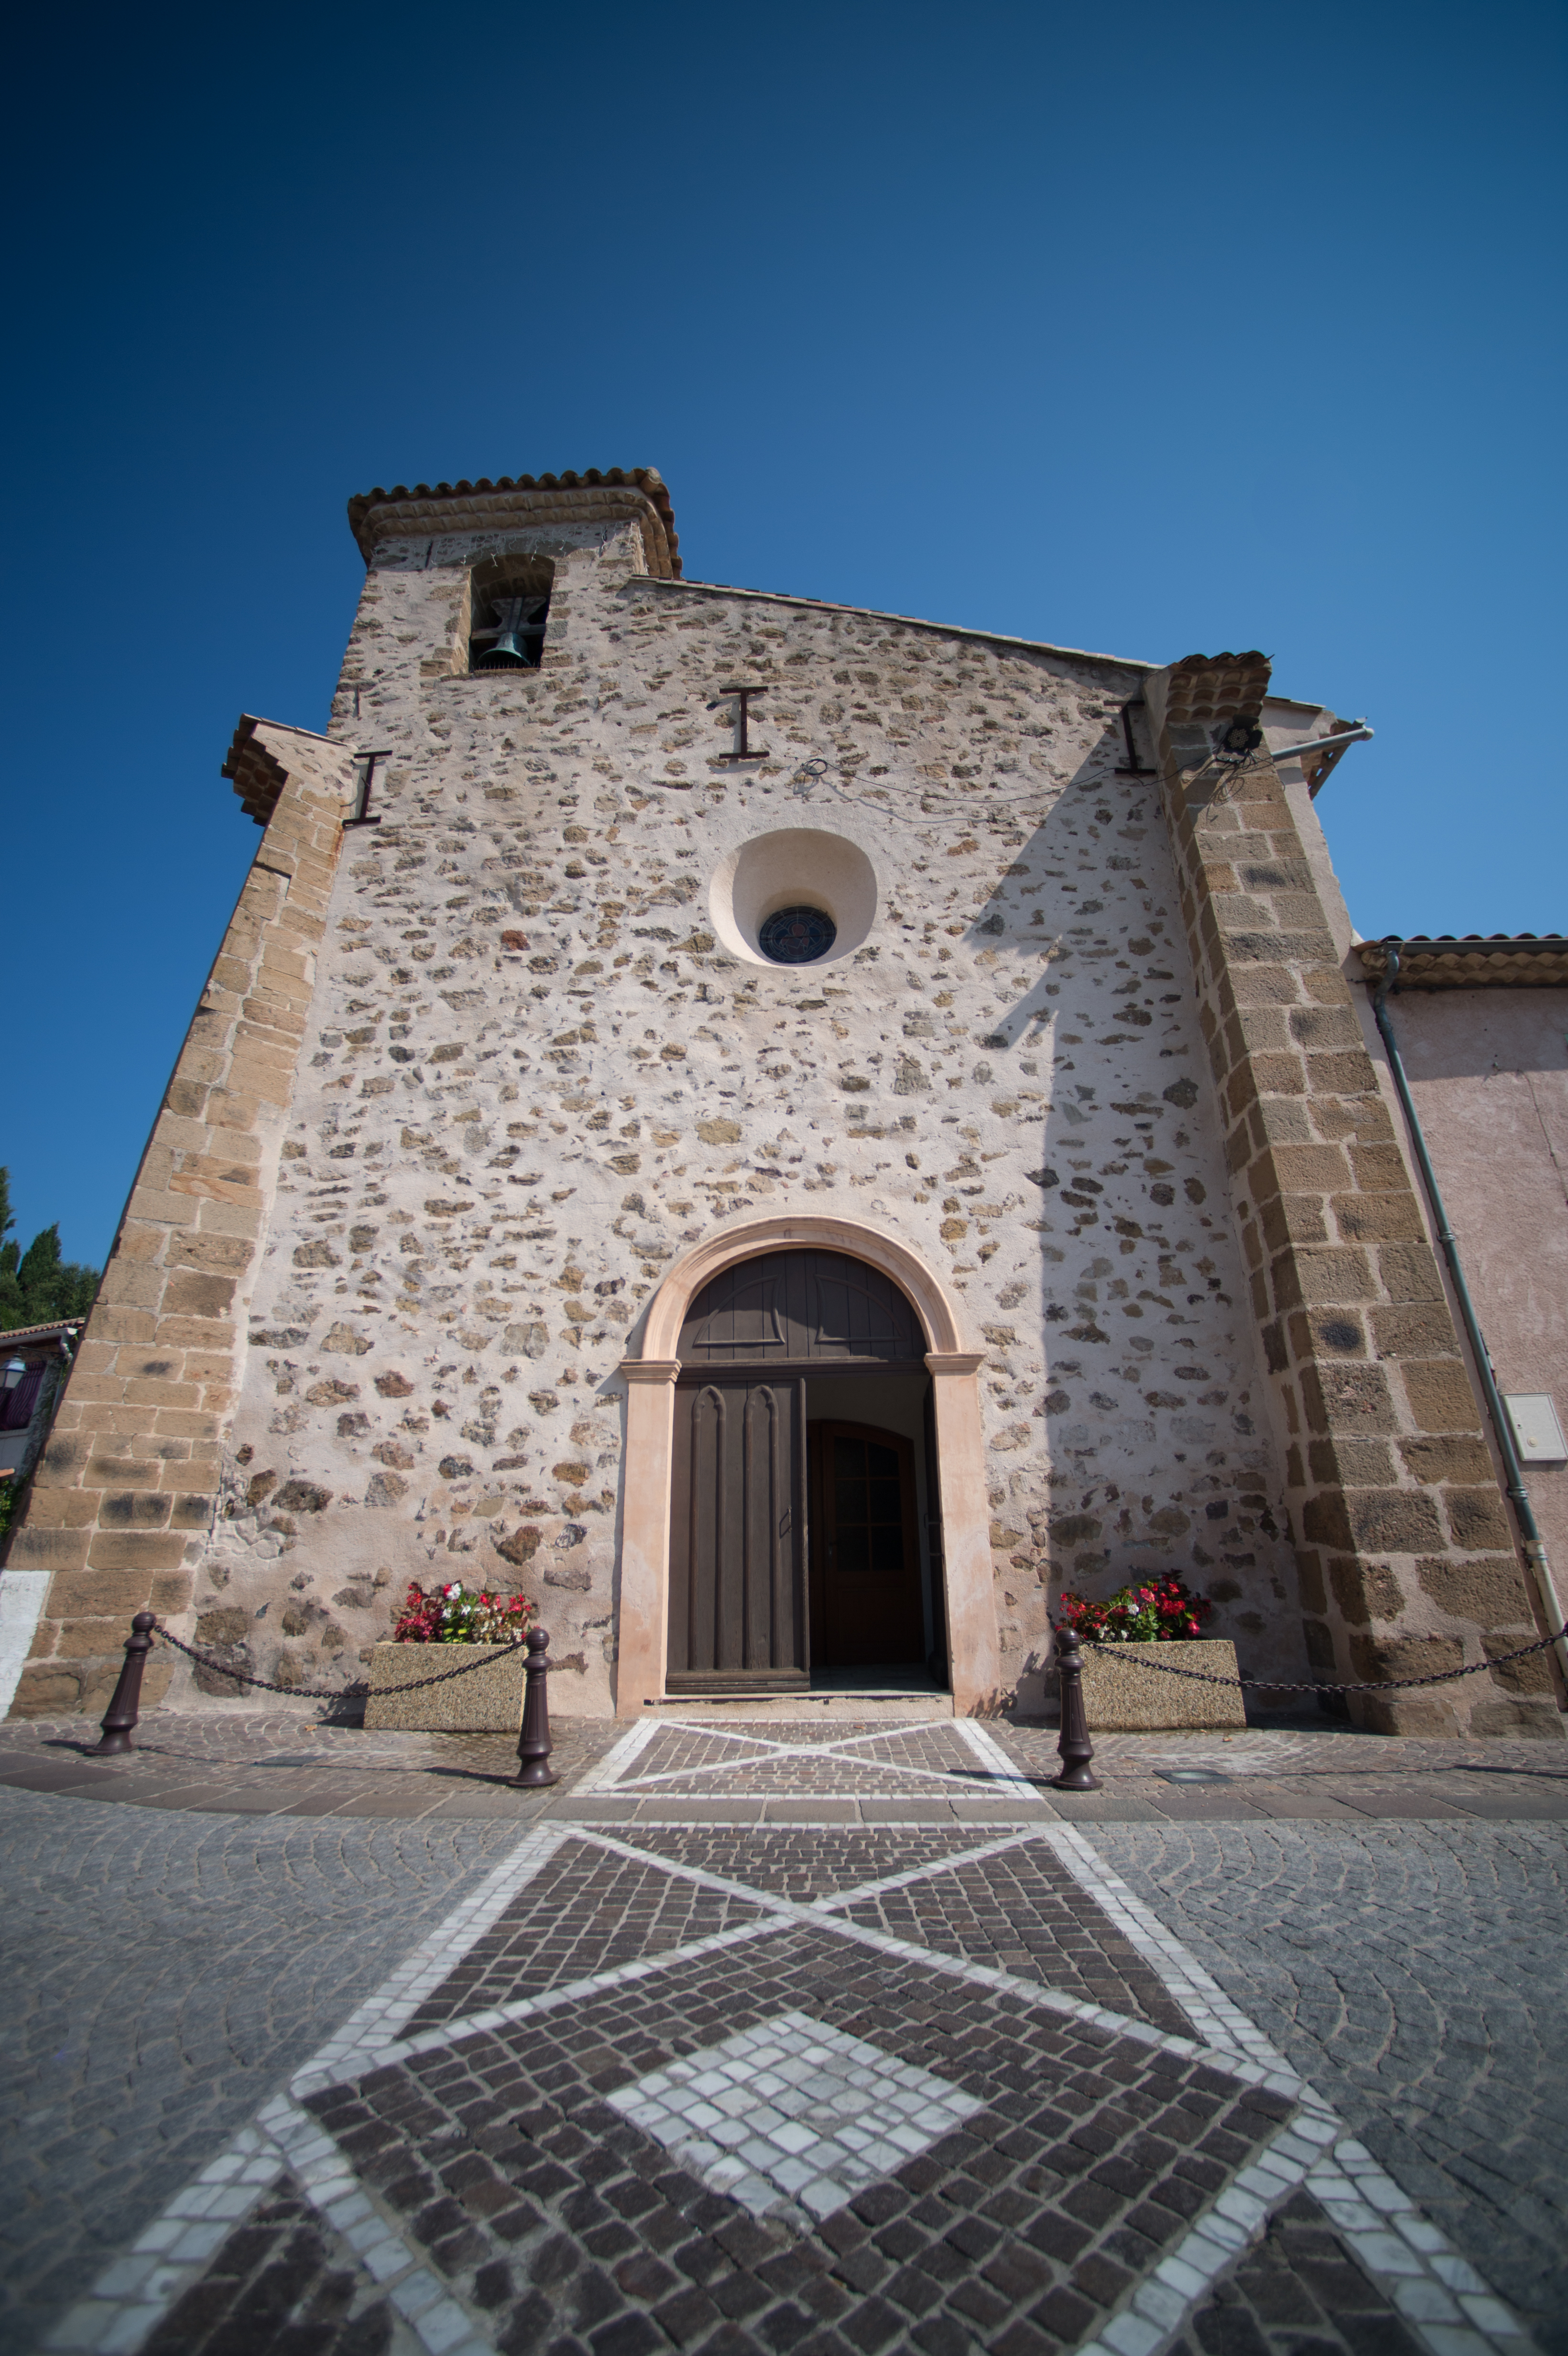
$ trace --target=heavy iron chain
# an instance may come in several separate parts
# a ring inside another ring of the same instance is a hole
[[[155,1633],[198,1665],[243,1685],[292,1697],[342,1700],[367,1697],[371,1689],[367,1681],[357,1680],[339,1687],[325,1688],[281,1684],[256,1676],[220,1662],[186,1644],[159,1622],[154,1621]],[[492,1665],[491,1661],[480,1660],[462,1664],[450,1670],[400,1684],[388,1690],[404,1693],[443,1683]],[[525,1637],[512,1640],[499,1649],[508,1653],[526,1649]]]
[[[1315,1681],[1289,1681],[1220,1676],[1179,1668],[1173,1665],[1153,1661],[1141,1653],[1128,1655],[1127,1648],[1118,1642],[1108,1644],[1080,1638],[1083,1648],[1100,1655],[1130,1656],[1133,1665],[1210,1685],[1290,1692],[1341,1693],[1387,1691],[1447,1682],[1501,1666],[1546,1650],[1568,1636],[1568,1623],[1554,1634],[1511,1653],[1422,1677],[1341,1684]]]
[[[1505,1665],[1547,1650],[1568,1636],[1568,1622],[1557,1633],[1510,1653],[1421,1677],[1346,1683],[1232,1677],[1179,1668],[1172,1664],[1155,1662],[1124,1645],[1080,1639],[1084,1650],[1131,1660],[1131,1665],[1190,1681],[1231,1687],[1290,1692],[1339,1693],[1390,1691],[1448,1682]],[[275,1683],[233,1667],[191,1647],[155,1620],[155,1633],[197,1664],[244,1686],[293,1697],[340,1700],[367,1697],[371,1689],[367,1681],[357,1680],[338,1687],[310,1687]],[[393,1690],[402,1694],[448,1682],[491,1665],[484,1660],[466,1663],[429,1676],[400,1683]],[[507,1653],[526,1649],[526,1638],[518,1638],[499,1648]]]

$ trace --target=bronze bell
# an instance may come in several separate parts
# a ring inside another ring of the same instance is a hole
[[[470,668],[475,670],[538,666],[545,632],[549,598],[522,598],[499,601],[496,607],[497,628],[494,643],[474,659]]]

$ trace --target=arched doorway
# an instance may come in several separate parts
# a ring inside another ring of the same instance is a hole
[[[886,1279],[911,1320],[901,1348],[927,1342],[923,1362],[930,1381],[924,1413],[925,1454],[932,1474],[928,1518],[933,1584],[944,1627],[954,1708],[964,1715],[991,1708],[998,1690],[999,1661],[978,1374],[985,1352],[972,1349],[955,1302],[922,1258],[895,1234],[859,1220],[798,1211],[746,1220],[713,1231],[672,1265],[648,1307],[639,1351],[620,1365],[627,1393],[615,1620],[617,1712],[633,1716],[667,1698],[677,1384],[688,1369],[678,1354],[695,1302],[714,1278],[797,1249],[841,1255]],[[888,1373],[891,1360],[877,1352],[896,1336],[829,1320],[816,1331],[876,1345],[864,1353],[873,1374]],[[853,1381],[853,1370],[840,1360],[807,1364],[812,1385]],[[731,1350],[749,1345],[744,1315],[756,1316],[755,1342],[764,1342],[761,1304],[741,1301],[741,1326],[727,1337]],[[706,1362],[699,1389],[737,1372],[743,1362],[733,1356]],[[762,1351],[763,1378],[781,1372],[782,1354],[768,1346]],[[859,1421],[842,1396],[832,1407],[835,1419]],[[726,1346],[723,1332],[709,1327],[708,1347]]]
[[[927,1339],[912,1304],[887,1273],[845,1253],[795,1248],[752,1258],[720,1270],[691,1301],[681,1327],[674,1407],[667,1686],[671,1695],[800,1689],[826,1670],[928,1671],[946,1681],[938,1576],[933,1576],[934,1477],[924,1443]]]

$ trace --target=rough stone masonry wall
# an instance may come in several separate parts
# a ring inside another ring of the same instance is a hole
[[[1422,1676],[1516,1649],[1535,1638],[1532,1614],[1455,1323],[1285,794],[1271,764],[1251,768],[1220,793],[1213,775],[1189,793],[1182,779],[1206,760],[1220,723],[1257,715],[1269,674],[1263,658],[1219,658],[1179,664],[1151,684],[1189,951],[1211,1067],[1224,1117],[1232,1197],[1283,1439],[1306,1643],[1317,1676],[1368,1680]],[[1355,1697],[1351,1711],[1362,1723],[1387,1731],[1561,1732],[1544,1655],[1510,1668],[1393,1698]]]
[[[303,732],[245,722],[230,766],[249,809],[271,814],[152,1133],[58,1417],[9,1550],[6,1568],[54,1573],[12,1709],[17,1716],[101,1709],[114,1684],[132,1613],[149,1607],[187,1627],[195,1569],[207,1552],[245,1347],[248,1287],[265,1222],[332,875],[353,784],[353,762],[343,749]],[[144,1692],[156,1701],[170,1679],[165,1657],[148,1666]]]
[[[1215,1623],[1253,1666],[1301,1667],[1278,1468],[1259,1399],[1243,1269],[1225,1212],[1223,1155],[1180,941],[1168,842],[1152,781],[1122,776],[1118,712],[1139,670],[829,609],[646,580],[635,534],[602,526],[383,541],[367,580],[332,725],[392,755],[337,876],[284,1143],[219,1520],[195,1599],[201,1641],[284,1680],[354,1674],[411,1577],[521,1585],[543,1605],[566,1709],[610,1706],[625,1355],[649,1297],[676,1254],[719,1226],[797,1205],[894,1227],[956,1292],[989,1353],[983,1381],[1004,1668],[1025,1681],[1045,1653],[1047,1601],[1067,1581],[1103,1594],[1135,1572],[1179,1567],[1221,1600]],[[745,965],[717,948],[708,894],[720,861],[759,830],[787,825],[837,831],[865,850],[880,881],[879,921],[852,960],[814,972]],[[540,671],[459,676],[469,568],[483,556],[524,551],[553,558],[557,577]],[[770,757],[751,772],[725,770],[730,717],[705,703],[736,676],[767,681],[753,729]]]

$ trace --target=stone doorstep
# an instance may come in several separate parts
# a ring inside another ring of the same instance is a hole
[[[645,1703],[645,1710],[657,1713],[659,1721],[705,1722],[720,1728],[739,1723],[785,1719],[864,1722],[869,1718],[890,1723],[952,1720],[954,1714],[952,1696],[945,1693],[916,1694],[873,1687],[858,1691],[837,1690],[757,1697],[750,1694],[674,1697]]]
[[[522,1651],[486,1645],[410,1645],[388,1642],[376,1644],[370,1662],[365,1719],[366,1730],[517,1733],[521,1717],[525,1657]],[[720,1724],[783,1719],[903,1722],[952,1719],[952,1695],[874,1686],[766,1696],[746,1691],[667,1697],[644,1705],[661,1719]],[[400,1688],[439,1672],[454,1670],[478,1659],[494,1664],[404,1695]]]

